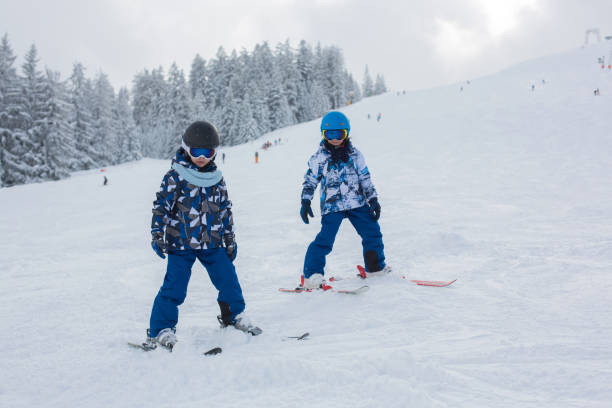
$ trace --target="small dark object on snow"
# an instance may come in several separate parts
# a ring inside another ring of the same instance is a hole
[[[222,353],[222,348],[218,347],[216,347],[202,354],[207,356],[216,355]]]

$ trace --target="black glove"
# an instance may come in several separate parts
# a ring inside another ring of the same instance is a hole
[[[368,201],[370,214],[375,221],[377,221],[380,217],[381,211],[381,207],[376,197],[373,198]]]
[[[229,258],[232,263],[234,261],[237,255],[237,245],[235,241],[234,236],[233,234],[226,234],[228,235],[224,235],[223,239],[225,246],[226,252]]]
[[[314,215],[311,208],[311,201],[307,199],[302,199],[301,204],[300,215],[304,223],[309,224],[308,214],[310,217],[314,217]]]
[[[165,242],[164,241],[164,235],[162,231],[152,231],[152,240],[151,245],[156,254],[163,259],[165,259],[164,251],[165,252],[167,251],[167,247]]]

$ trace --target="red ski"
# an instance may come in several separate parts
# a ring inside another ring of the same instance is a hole
[[[336,293],[344,294],[348,294],[355,295],[363,293],[369,290],[369,286],[365,285],[355,289],[333,289],[331,286],[327,289],[306,289],[299,287],[294,289],[282,288],[277,289],[281,292],[291,293],[295,293],[312,292],[321,290],[324,291],[328,291]]]
[[[455,280],[447,281],[431,281],[415,280],[411,280],[411,282],[421,286],[422,286],[445,287],[450,285],[456,281],[458,279],[453,279]]]
[[[322,290],[320,291],[329,291],[337,293],[348,294],[354,294],[352,295],[360,294],[366,292],[370,287],[366,285],[360,287],[356,289],[349,290],[343,289],[335,289],[331,286],[327,284],[322,284],[320,288],[316,289],[307,289],[303,287],[304,281],[303,274],[301,277],[301,285],[293,289],[283,288],[277,289],[281,292],[294,293],[310,292]]]
[[[410,281],[420,286],[445,287],[449,286],[454,283],[457,279],[449,281],[438,281],[416,280],[410,280]],[[362,279],[366,279],[366,272],[364,267],[360,265],[357,265],[358,273],[356,276]],[[347,278],[336,277],[332,277],[328,280],[331,282],[336,282]],[[405,276],[401,276],[402,279],[409,280],[409,279]]]

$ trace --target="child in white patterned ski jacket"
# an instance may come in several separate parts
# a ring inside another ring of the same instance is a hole
[[[301,199],[300,215],[305,224],[309,224],[309,218],[314,216],[311,207],[311,202],[316,188],[320,182],[321,229],[307,250],[303,268],[304,288],[309,289],[322,288],[326,256],[331,252],[336,235],[343,220],[347,217],[362,239],[363,251],[366,275],[390,273],[390,268],[386,266],[382,236],[378,222],[381,210],[376,191],[363,155],[352,144],[349,137],[350,125],[348,118],[341,112],[333,111],[322,117],[321,130],[323,138],[318,149],[308,162],[308,169],[304,177]]]
[[[325,146],[325,141],[322,141],[317,151],[313,154],[308,162],[308,169],[304,178],[302,194],[301,198],[312,201],[316,187],[320,182],[320,202],[322,215],[333,212],[349,210],[363,206],[378,195],[371,180],[370,173],[365,161],[363,154],[348,141],[346,146],[348,157],[346,162],[333,160],[331,150]]]

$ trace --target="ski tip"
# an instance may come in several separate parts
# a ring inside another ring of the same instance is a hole
[[[369,286],[365,285],[356,289],[350,290],[337,290],[337,293],[347,294],[351,295],[355,295],[363,293],[369,290]]]
[[[309,333],[307,332],[301,335],[302,336],[297,337],[297,340],[305,340],[309,335]]]
[[[410,281],[420,286],[442,287],[446,287],[451,285],[458,280],[456,279],[449,281],[430,281],[416,280],[412,280]]]
[[[367,275],[366,276],[366,271],[364,267],[360,265],[357,265],[358,272],[360,273],[357,275],[363,279],[366,279]]]
[[[222,348],[218,347],[216,347],[212,349],[203,353],[203,355],[208,356],[216,355],[222,353]]]

